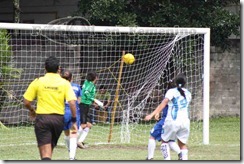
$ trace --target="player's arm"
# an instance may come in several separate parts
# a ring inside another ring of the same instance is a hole
[[[24,98],[23,102],[25,107],[30,110],[29,111],[29,113],[30,111],[29,116],[33,118],[36,117],[36,113],[34,108],[32,106],[32,101],[30,101]]]
[[[32,101],[30,101],[24,98],[23,102],[25,107],[31,111],[35,109],[32,108],[31,102],[32,104]]]
[[[38,86],[37,81],[38,83],[38,79],[36,79],[32,82],[31,82],[23,96],[24,98],[23,103],[26,108],[30,111],[29,115],[34,118],[36,115],[35,109],[32,106],[32,102],[36,97],[37,93],[37,89],[36,86]]]
[[[168,104],[169,100],[168,98],[165,98],[157,107],[153,112],[145,117],[146,122],[147,121],[150,120],[154,115],[155,117],[156,121],[159,117],[160,112],[164,109],[167,104]]]
[[[81,97],[78,97],[77,100],[77,101],[79,105],[81,101]]]
[[[70,107],[72,117],[71,118],[72,126],[71,128],[73,132],[77,132],[76,116],[76,103],[77,99],[75,94],[69,82],[67,81],[66,85],[65,86],[65,99],[67,100]]]
[[[76,101],[78,100],[71,100],[69,101],[68,101],[70,108],[72,117],[71,118],[72,125],[71,129],[70,133],[71,131],[71,135],[77,135],[78,128],[77,125],[76,121],[77,123],[76,112]]]

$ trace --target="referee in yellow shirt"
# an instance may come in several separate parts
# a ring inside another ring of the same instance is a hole
[[[76,117],[76,97],[70,83],[66,80],[62,78],[58,72],[59,70],[59,60],[55,57],[51,56],[45,60],[45,68],[46,72],[45,76],[38,78],[31,82],[23,96],[24,98],[24,104],[27,109],[31,112],[29,113],[30,117],[35,118],[35,123],[34,127],[41,160],[51,160],[54,147],[56,146],[59,138],[63,130],[64,124],[64,103],[66,99],[69,103],[72,115],[72,127],[73,131],[77,132]],[[32,105],[32,101],[37,99],[36,111]]]

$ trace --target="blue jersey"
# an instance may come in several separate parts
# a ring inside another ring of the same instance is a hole
[[[72,116],[70,108],[68,102],[65,102],[65,107],[64,122],[65,126],[64,124],[64,130],[67,130],[71,128],[72,124],[71,120]],[[77,99],[79,98],[77,97],[81,97],[81,88],[78,84],[74,83],[71,83],[71,85],[73,89]],[[80,112],[78,100],[76,102],[76,113],[77,125],[79,128],[80,122]]]
[[[78,84],[74,83],[71,82],[71,85],[76,96],[76,98],[81,97],[82,92],[81,88]],[[68,109],[69,111],[70,108],[68,103],[66,100],[65,105],[65,109]],[[76,108],[79,108],[79,104],[77,100],[76,103]]]
[[[163,129],[162,126],[164,125],[165,119],[167,115],[168,111],[168,105],[162,110],[162,114],[161,118],[154,126],[151,130],[150,133],[151,136],[155,138],[155,140],[161,141],[161,134],[163,133]]]

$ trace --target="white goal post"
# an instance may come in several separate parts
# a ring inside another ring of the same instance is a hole
[[[69,69],[73,72],[74,82],[81,84],[84,80],[86,73],[93,69],[99,74],[98,89],[100,85],[108,85],[107,89],[111,92],[113,103],[111,104],[116,104],[116,110],[112,107],[111,122],[109,126],[105,124],[101,113],[96,115],[98,123],[89,134],[91,138],[89,142],[98,143],[105,143],[108,139],[92,140],[92,135],[97,137],[99,133],[95,131],[95,127],[100,126],[101,131],[108,133],[110,140],[112,137],[112,142],[130,143],[141,139],[133,139],[134,135],[140,130],[139,134],[144,133],[148,134],[154,122],[146,123],[143,120],[146,114],[153,110],[162,100],[165,89],[165,83],[174,78],[178,73],[182,72],[187,75],[187,86],[193,94],[193,104],[191,108],[191,118],[200,122],[203,121],[202,134],[203,144],[209,144],[209,119],[210,47],[210,28],[204,28],[159,27],[125,27],[60,25],[0,23],[0,30],[6,30],[8,37],[7,42],[0,38],[0,66],[3,68],[10,67],[18,70],[19,77],[11,77],[2,69],[0,72],[1,77],[0,92],[3,95],[0,101],[4,102],[0,109],[0,123],[7,127],[16,126],[25,126],[33,123],[28,118],[28,111],[21,106],[23,94],[28,84],[35,78],[45,74],[43,64],[46,57],[53,55],[59,58],[62,67]],[[123,65],[121,76],[121,83],[118,82],[120,63],[123,52],[127,52],[131,53],[135,56],[136,60],[132,65]],[[6,51],[10,51],[9,59],[4,59]],[[2,49],[2,44],[8,44],[9,50]],[[119,96],[118,100],[113,100],[117,89]],[[104,117],[109,117],[106,112]],[[0,142],[5,143],[3,142],[0,137]]]

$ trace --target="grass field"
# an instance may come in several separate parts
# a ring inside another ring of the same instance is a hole
[[[189,146],[189,160],[240,160],[241,158],[240,154],[241,150],[240,131],[240,117],[226,117],[222,118],[218,118],[210,119],[210,141],[209,145],[202,145],[202,123],[191,123],[191,134],[188,146]],[[141,143],[131,144],[104,144],[96,145],[92,144],[86,149],[78,149],[76,157],[79,160],[145,160],[147,153],[147,149],[148,135],[147,133]],[[30,132],[25,135],[32,135],[27,139],[32,141],[28,144],[20,144],[25,141],[26,141],[25,137],[20,136],[10,141],[6,139],[5,141],[3,137],[9,137],[11,132],[14,132],[14,130],[5,130],[0,128],[0,149],[0,160],[39,160],[39,156],[38,149],[36,146],[34,133],[33,131],[33,127],[28,127]],[[66,148],[63,143],[63,136],[61,136],[57,147],[54,149],[53,160],[68,160],[68,153]],[[158,141],[157,146],[155,151],[155,155],[154,160],[163,160],[160,150],[160,144]],[[177,157],[175,152],[171,152],[172,159],[176,161]],[[93,131],[99,131],[99,126],[95,126],[90,133],[93,133]],[[89,134],[86,141],[89,144]],[[20,131],[19,127],[17,131]]]

